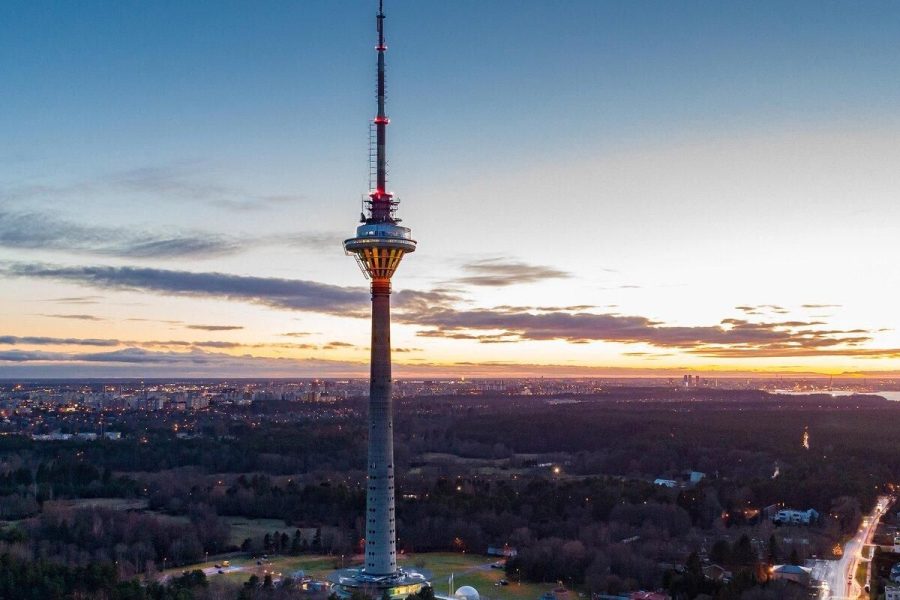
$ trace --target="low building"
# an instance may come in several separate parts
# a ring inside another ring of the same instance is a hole
[[[816,510],[810,509],[803,511],[788,509],[781,509],[771,517],[774,524],[799,524],[808,525],[818,520],[819,514]]]
[[[900,600],[900,585],[885,585],[885,600]]]
[[[697,484],[701,482],[706,476],[706,474],[702,472],[696,471],[687,471],[685,474],[686,479],[692,484]]]
[[[35,441],[67,441],[73,439],[73,434],[56,432],[48,434],[33,434],[31,438]]]
[[[794,565],[775,565],[771,570],[772,579],[777,580],[790,581],[808,587],[812,580],[812,571],[810,568]]]
[[[712,581],[727,583],[732,579],[732,573],[724,568],[716,564],[710,564],[701,568],[706,578]]]
[[[895,534],[893,540],[893,552],[896,553],[900,553],[900,534]]]
[[[675,488],[677,486],[677,482],[674,480],[658,478],[654,480],[654,485],[671,488]]]
[[[507,545],[502,546],[489,546],[486,553],[490,556],[501,556],[509,558],[516,557],[518,553],[516,548],[511,547]]]
[[[629,600],[671,600],[671,596],[663,592],[639,591],[632,592],[629,596]]]

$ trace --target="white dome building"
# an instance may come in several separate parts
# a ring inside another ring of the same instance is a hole
[[[480,600],[480,594],[474,587],[470,586],[462,586],[455,591],[454,597],[458,600]]]

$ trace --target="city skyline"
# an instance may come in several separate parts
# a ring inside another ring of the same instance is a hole
[[[394,0],[388,4],[394,52],[388,73],[395,192],[423,244],[395,290],[394,373],[399,376],[570,376],[792,373],[900,375],[900,342],[892,300],[900,284],[891,260],[897,254],[897,182],[889,159],[899,148],[894,108],[900,87],[878,74],[897,57],[888,4],[818,11],[815,4],[679,8],[656,4],[437,3]],[[96,3],[60,11],[21,2],[3,6],[0,64],[17,93],[0,97],[0,132],[8,142],[0,170],[0,309],[7,317],[0,335],[0,376],[363,376],[368,370],[367,292],[340,248],[348,220],[367,191],[365,135],[373,104],[360,90],[371,84],[370,3],[317,3],[250,9],[247,5],[130,7]]]

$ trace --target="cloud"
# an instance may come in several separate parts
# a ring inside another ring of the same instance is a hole
[[[573,343],[599,341],[629,344],[645,344],[659,348],[677,349],[691,353],[724,357],[777,356],[809,356],[817,354],[871,355],[879,352],[860,347],[871,340],[870,331],[859,329],[836,330],[822,328],[823,323],[814,321],[788,321],[754,322],[742,319],[724,319],[719,324],[707,326],[673,326],[644,317],[576,311],[537,312],[523,311],[515,307],[461,310],[449,306],[416,313],[401,313],[397,319],[403,322],[428,327],[418,332],[419,336],[471,340],[487,343],[504,343],[539,340],[561,340]],[[892,356],[892,350],[881,350],[882,355]]]
[[[335,232],[304,232],[273,236],[269,241],[274,244],[282,245],[292,247],[319,251],[326,249],[333,251],[341,247],[342,241],[348,237],[346,232]]]
[[[125,318],[126,321],[137,322],[149,322],[167,324],[183,324],[184,322],[180,320],[155,319],[135,317]]]
[[[552,267],[528,264],[523,262],[501,258],[472,261],[461,266],[469,275],[454,279],[452,283],[481,286],[499,287],[540,281],[548,279],[558,279],[571,277],[570,273]]]
[[[15,263],[7,266],[3,271],[5,275],[74,283],[101,289],[163,293],[183,296],[217,298],[241,301],[282,309],[307,311],[348,316],[367,316],[369,297],[365,288],[349,288],[309,281],[236,275],[213,272],[195,272],[133,267],[89,266],[59,266],[36,263],[29,264]],[[414,302],[414,293],[397,296]]]
[[[186,257],[199,258],[211,258],[234,254],[246,248],[242,242],[217,235],[205,233],[194,233],[170,237],[138,237],[124,240],[118,244],[105,249],[101,249],[95,253],[127,258],[157,258],[161,259]]]
[[[759,305],[746,305],[736,306],[735,308],[749,315],[755,315],[757,316],[769,313],[778,314],[788,314],[790,311],[786,308],[779,305],[771,304],[763,304]]]
[[[284,333],[280,334],[280,336],[287,337],[291,337],[295,338],[300,337],[306,337],[312,334],[309,332],[286,332],[288,333]]]
[[[814,309],[835,308],[839,308],[842,306],[838,304],[818,304],[812,303],[814,304],[802,304],[801,307],[805,309]]]
[[[369,374],[367,361],[341,361],[316,358],[272,358],[246,354],[238,356],[199,349],[187,351],[155,351],[132,347],[106,352],[69,353],[13,350],[0,351],[0,377],[220,377],[226,374],[230,377],[365,377]],[[400,377],[449,376],[513,377],[542,375],[562,377],[635,376],[674,376],[688,371],[701,373],[686,367],[652,368],[626,368],[580,365],[518,363],[506,361],[462,361],[450,364],[423,363],[417,364],[395,364],[395,374]],[[778,371],[718,370],[704,373],[708,376],[767,376]],[[897,376],[897,371],[870,371],[883,376]],[[810,372],[797,373],[792,375],[818,375]],[[860,371],[853,374],[867,374]]]
[[[85,314],[41,314],[40,316],[51,318],[69,319],[73,320],[96,321],[104,321],[105,319],[93,315]]]
[[[810,347],[798,347],[794,345],[788,345],[782,346],[775,345],[762,347],[737,347],[701,348],[689,350],[690,353],[712,358],[745,358],[749,356],[772,358],[801,357],[814,357],[831,356],[878,359],[891,358],[900,358],[900,348],[881,348],[845,347],[832,349],[814,345]]]
[[[95,185],[127,192],[152,196],[156,198],[171,198],[201,201],[225,208],[242,211],[262,209],[304,200],[305,196],[290,194],[269,194],[252,192],[240,187],[223,184],[206,174],[209,169],[195,160],[172,164],[137,168],[112,174],[98,180]]]
[[[75,297],[67,297],[47,299],[43,301],[63,304],[83,305],[90,304],[99,304],[103,298],[102,296],[79,296]]]
[[[153,349],[160,348],[215,349],[277,349],[300,350],[320,350],[341,347],[353,347],[352,343],[336,342],[323,346],[306,343],[247,343],[236,341],[207,340],[203,341],[175,340],[151,340],[141,341],[110,338],[68,338],[56,337],[0,335],[0,345],[33,346],[83,346],[108,347],[129,346],[135,348]]]
[[[226,331],[241,330],[245,328],[243,326],[229,325],[207,325],[193,324],[191,325],[186,325],[185,328],[193,330],[209,331],[213,332],[218,331]]]
[[[92,362],[137,363],[167,364],[172,363],[186,363],[204,364],[217,360],[228,360],[234,357],[230,355],[218,354],[195,350],[187,352],[166,352],[152,351],[140,348],[130,347],[123,349],[105,352],[73,354],[69,356],[69,360]]]
[[[277,358],[248,355],[237,356],[197,349],[186,351],[156,351],[133,347],[105,352],[68,353],[10,350],[0,352],[0,375],[11,376],[54,377],[62,376],[99,377],[190,376],[216,377],[226,373],[231,377],[250,377],[262,375],[279,376],[321,376],[326,373],[332,376],[365,376],[369,368],[365,362],[337,361],[312,358]]]
[[[332,341],[322,346],[322,349],[329,350],[333,349],[346,348],[354,348],[357,346],[351,343],[339,341]]]
[[[0,188],[0,198],[11,201],[17,201],[52,198],[65,199],[75,197],[113,195],[119,197],[124,194],[150,197],[155,201],[198,201],[225,208],[244,211],[272,207],[305,200],[305,196],[293,194],[254,192],[238,186],[220,183],[223,178],[208,165],[196,160],[187,160],[163,165],[147,166],[103,174],[87,180],[55,184],[42,183],[13,187]]]
[[[649,360],[654,360],[659,359],[665,357],[672,357],[676,355],[673,353],[667,353],[645,352],[636,351],[632,352],[623,352],[622,354],[626,356],[642,358]]]
[[[13,249],[54,250],[127,258],[179,258],[183,257],[202,258],[216,257],[235,253],[243,249],[244,244],[240,241],[212,234],[196,232],[159,235],[147,232],[135,232],[131,230],[73,223],[56,218],[51,215],[32,212],[16,213],[0,210],[0,246]]]
[[[712,325],[671,325],[642,316],[596,312],[589,306],[552,307],[502,306],[490,308],[465,308],[461,297],[445,291],[401,290],[394,295],[395,321],[417,326],[419,336],[469,340],[490,344],[551,340],[580,344],[597,341],[630,344],[644,344],[663,349],[675,349],[692,354],[730,358],[777,356],[893,356],[893,351],[868,348],[873,332],[863,329],[828,329],[823,321],[729,318]],[[364,288],[338,286],[308,281],[235,275],[212,272],[193,272],[131,267],[90,266],[74,267],[12,263],[3,271],[6,275],[68,282],[103,289],[136,291],[247,302],[284,310],[309,311],[346,317],[369,317],[369,295]],[[778,305],[738,306],[745,315],[762,310],[778,314],[789,311]],[[67,315],[66,318],[97,318],[90,315]],[[341,346],[332,342],[319,349],[333,349]],[[302,337],[303,331],[286,337]]]
[[[5,345],[73,345],[96,346],[116,346],[120,344],[119,340],[113,339],[102,339],[66,338],[35,336],[17,336],[5,335],[0,337],[0,344]]]
[[[65,361],[68,355],[59,353],[53,353],[41,351],[34,351],[9,350],[5,351],[0,351],[0,362],[23,362],[46,361]]]

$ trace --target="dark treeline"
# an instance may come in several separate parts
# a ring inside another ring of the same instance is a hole
[[[38,518],[27,521],[14,528],[7,528],[0,535],[0,545],[21,555],[35,557],[68,565],[86,566],[93,563],[116,563],[121,573],[130,574],[153,572],[157,564],[167,561],[169,566],[194,563],[202,560],[206,552],[213,554],[227,550],[228,526],[207,509],[194,508],[186,518],[174,519],[161,518],[157,515],[133,511],[122,511],[97,508],[65,509],[54,508],[43,512]]]
[[[226,488],[215,482],[187,479],[176,476],[155,478],[150,491],[150,508],[178,514],[189,504],[211,506],[218,514],[254,518],[278,518],[299,526],[317,526],[323,524],[338,524],[362,515],[365,504],[365,493],[363,487],[358,485],[351,488],[346,485],[327,482],[316,484],[302,485],[293,480],[276,480],[266,475],[239,475]]]
[[[143,585],[135,579],[121,580],[114,565],[110,563],[92,563],[84,567],[71,567],[43,560],[23,560],[15,558],[9,554],[1,554],[0,559],[0,600],[66,600],[71,599],[114,600],[190,600],[210,597],[204,593],[208,583],[202,571],[196,571],[174,578],[165,585],[153,582]]]
[[[139,483],[128,476],[115,476],[108,466],[100,468],[85,460],[82,454],[60,452],[54,457],[31,457],[27,454],[6,455],[2,465],[7,469],[0,473],[0,518],[15,519],[36,514],[40,503],[58,498],[135,497],[139,492]]]

